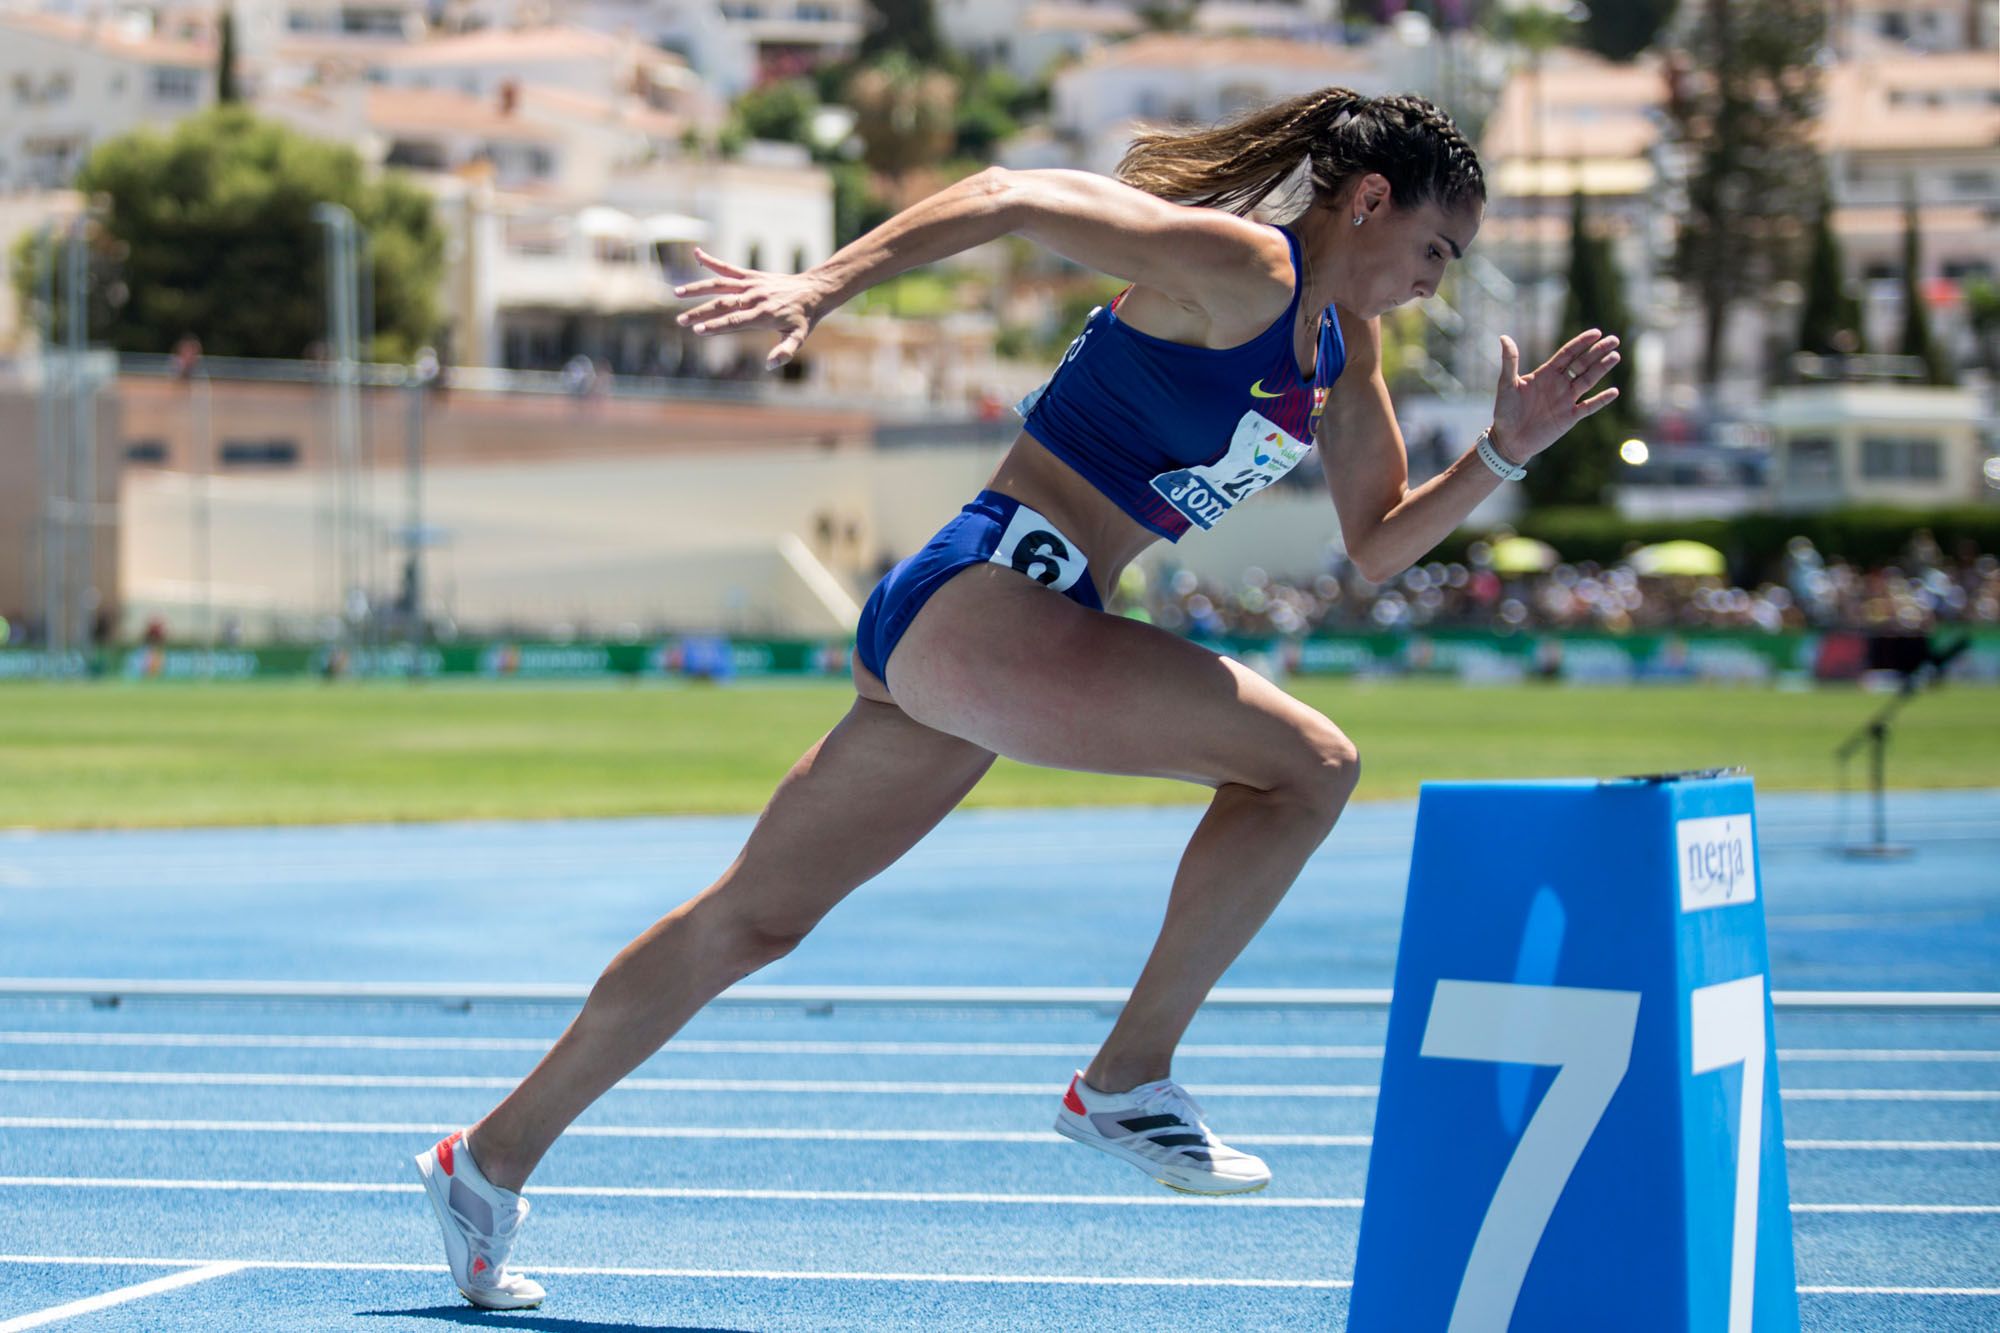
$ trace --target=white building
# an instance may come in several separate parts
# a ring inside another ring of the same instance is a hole
[[[1771,395],[1762,412],[1772,435],[1771,500],[1782,510],[1809,510],[1861,503],[1922,507],[1976,502],[1983,494],[1981,464],[1986,454],[1979,436],[1980,404],[1973,390],[1903,386],[1844,384],[1783,389]]]
[[[1673,244],[1669,217],[1661,204],[1660,146],[1665,85],[1659,63],[1648,56],[1620,65],[1574,49],[1550,52],[1539,65],[1519,67],[1507,80],[1486,123],[1479,149],[1490,198],[1475,252],[1501,269],[1520,291],[1521,300],[1508,327],[1528,359],[1538,360],[1556,345],[1567,283],[1573,196],[1582,191],[1591,224],[1612,241],[1613,257],[1624,279],[1628,306],[1641,318],[1661,318],[1652,329],[1620,331],[1626,338],[1639,338],[1637,365],[1648,378],[1639,395],[1649,408],[1655,404],[1671,324],[1671,292],[1657,280],[1657,269]]]
[[[153,37],[142,24],[0,12],[0,170],[0,192],[65,188],[96,144],[143,126],[161,129],[212,104],[216,97],[215,50],[209,43]]]
[[[825,62],[846,57],[858,47],[869,11],[864,0],[447,0],[443,25],[456,30],[517,27],[559,21],[607,33],[628,34],[683,56],[701,78],[728,99],[767,81],[804,73]]]
[[[652,107],[694,118],[713,114],[712,103],[698,76],[679,58],[629,34],[611,34],[573,25],[555,25],[515,30],[485,30],[437,37],[373,53],[368,60],[369,81],[388,87],[450,90],[481,97],[494,97],[505,84],[567,90],[594,97],[636,97]]]
[[[1943,53],[1995,49],[2000,43],[2000,7],[1987,0],[1831,0],[1829,7],[1829,37],[1837,53],[1844,59],[1895,53],[1898,48],[1905,52]]]
[[[1361,49],[1254,37],[1205,37],[1200,35],[1155,33],[1097,49],[1053,78],[1050,135],[1009,147],[1008,166],[1065,165],[1111,173],[1139,123],[1209,123],[1260,105],[1332,85],[1347,86],[1374,95],[1395,86]]]
[[[417,172],[434,193],[450,243],[445,307],[452,329],[452,356],[457,363],[552,369],[581,351],[625,373],[725,368],[746,350],[730,341],[696,341],[672,322],[684,303],[672,296],[672,284],[698,275],[692,252],[695,243],[732,262],[792,272],[822,261],[833,249],[832,181],[794,145],[753,144],[733,161],[684,152],[685,118],[649,107],[638,97],[612,98],[563,88],[502,81],[490,96],[449,89],[352,85],[273,96],[264,109],[312,133],[356,144],[368,163]]]
[[[1962,288],[1967,279],[2000,277],[2000,58],[1990,51],[1848,62],[1827,70],[1819,141],[1836,201],[1835,225],[1848,273],[1859,278],[1864,296],[1864,333],[1872,350],[1892,350],[1902,322],[1901,280],[1906,201],[1913,197],[1918,207],[1920,285],[1932,306],[1934,327],[1949,347],[1963,354],[1969,338]]]
[[[1047,76],[1054,67],[1081,59],[1098,46],[1136,36],[1148,26],[1135,5],[1122,0],[939,0],[935,7],[940,33],[950,45],[979,61],[1001,64],[1017,77],[1030,82]]]

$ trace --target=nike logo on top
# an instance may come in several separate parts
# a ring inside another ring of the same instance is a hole
[[[1261,378],[1250,387],[1251,396],[1258,398],[1275,398],[1283,395],[1277,392],[1269,392],[1262,389]]]

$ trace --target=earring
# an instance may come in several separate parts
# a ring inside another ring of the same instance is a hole
[[[1364,215],[1356,215],[1353,219],[1353,225],[1356,226],[1362,225],[1364,219]]]

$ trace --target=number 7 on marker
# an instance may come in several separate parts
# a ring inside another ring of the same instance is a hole
[[[1629,1066],[1641,994],[1634,991],[1446,980],[1437,985],[1420,1053],[1423,1057],[1557,1066],[1558,1072],[1530,1119],[1499,1182],[1473,1244],[1447,1333],[1506,1333],[1529,1264],[1565,1185]]]

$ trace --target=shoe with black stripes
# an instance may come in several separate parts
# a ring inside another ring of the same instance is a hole
[[[1136,1165],[1165,1186],[1187,1193],[1219,1196],[1263,1190],[1271,1175],[1263,1160],[1224,1145],[1207,1127],[1202,1109],[1186,1091],[1169,1079],[1143,1084],[1123,1093],[1103,1093],[1089,1086],[1078,1071],[1064,1096],[1054,1128],[1064,1136]]]

